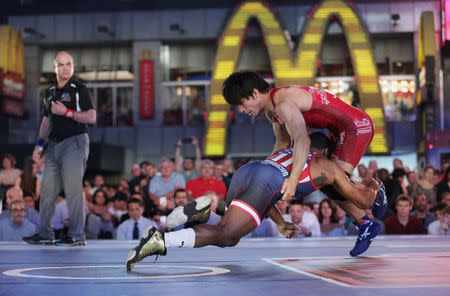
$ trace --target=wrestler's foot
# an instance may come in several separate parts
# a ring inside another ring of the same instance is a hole
[[[136,263],[148,256],[155,255],[161,255],[165,256],[167,254],[167,250],[165,246],[164,235],[154,227],[149,224],[144,230],[141,236],[140,240],[139,245],[134,248],[129,252],[126,263],[126,267],[128,271],[132,270]]]
[[[386,191],[385,187],[382,183],[381,181],[375,181],[379,184],[381,184],[381,188],[380,189],[377,193],[375,200],[371,208],[373,216],[378,219],[381,219],[384,215],[388,206],[388,203],[386,195]]]
[[[358,232],[357,242],[356,243],[354,247],[350,252],[351,257],[352,256],[357,256],[365,252],[369,247],[372,241],[377,235],[380,231],[382,227],[380,224],[375,221],[369,220],[363,224],[359,226],[357,226]]]
[[[187,204],[176,208],[168,215],[166,221],[166,225],[171,229],[175,228],[181,225],[183,225],[189,222],[198,222],[199,224],[206,223],[210,216],[210,210],[211,201],[208,196],[202,196]]]

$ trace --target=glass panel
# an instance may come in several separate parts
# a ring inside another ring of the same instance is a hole
[[[129,126],[133,125],[132,108],[133,101],[132,94],[132,87],[126,87],[122,88],[117,88],[117,125],[120,126]]]
[[[109,88],[98,88],[97,91],[97,126],[99,127],[112,126],[113,103],[112,92],[112,88],[108,87]]]
[[[182,94],[183,90],[182,86],[175,86],[173,87],[168,87],[168,96],[164,110],[163,117],[163,125],[183,125],[182,102]]]
[[[185,91],[186,91],[187,105],[187,121],[188,125],[203,125],[205,122],[204,117],[207,110],[206,93],[205,86],[186,86]]]
[[[416,120],[415,89],[415,79],[409,75],[407,77],[395,76],[385,76],[379,80],[384,108],[386,121],[412,121]],[[345,79],[346,77],[341,77],[345,80],[339,80],[337,77],[335,81],[331,79],[326,81],[316,82],[313,87],[325,89],[326,90],[336,95],[346,102],[356,107],[360,108],[358,90],[353,80]]]
[[[415,97],[415,80],[409,79],[403,79],[401,80],[380,80],[380,86],[382,91],[382,95],[386,119],[386,120],[391,121],[399,121],[401,120],[412,121],[416,120]]]

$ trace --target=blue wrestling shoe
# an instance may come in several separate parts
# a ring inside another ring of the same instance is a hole
[[[368,220],[360,226],[357,226],[358,232],[357,242],[354,247],[350,252],[350,255],[355,257],[365,252],[369,247],[373,239],[375,238],[382,228],[380,224],[375,221]]]
[[[377,193],[375,200],[371,208],[373,216],[378,219],[381,219],[384,215],[388,206],[388,203],[386,195],[386,191],[385,187],[382,183],[382,182],[377,180],[376,182],[379,184],[381,183],[382,184],[381,188]]]

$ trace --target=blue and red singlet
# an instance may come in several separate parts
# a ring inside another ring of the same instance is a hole
[[[226,198],[226,202],[227,206],[237,208],[251,216],[257,227],[261,222],[262,218],[266,216],[268,212],[282,196],[280,192],[281,187],[285,179],[289,176],[292,166],[292,157],[293,151],[291,147],[288,149],[280,150],[274,153],[265,160],[259,161],[254,161],[239,168],[233,176]],[[310,167],[313,159],[318,153],[310,153],[299,179],[299,182],[296,189],[296,198],[301,198],[318,189],[313,184],[310,174]]]

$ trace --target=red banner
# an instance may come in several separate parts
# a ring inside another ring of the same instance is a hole
[[[24,99],[24,91],[25,85],[24,81],[21,77],[20,74],[10,73],[12,72],[7,72],[1,77],[2,89],[2,95],[8,97],[17,99],[22,100]]]
[[[140,118],[143,119],[153,118],[154,114],[154,85],[153,78],[154,80],[153,64],[153,60],[141,60],[140,63]]]

